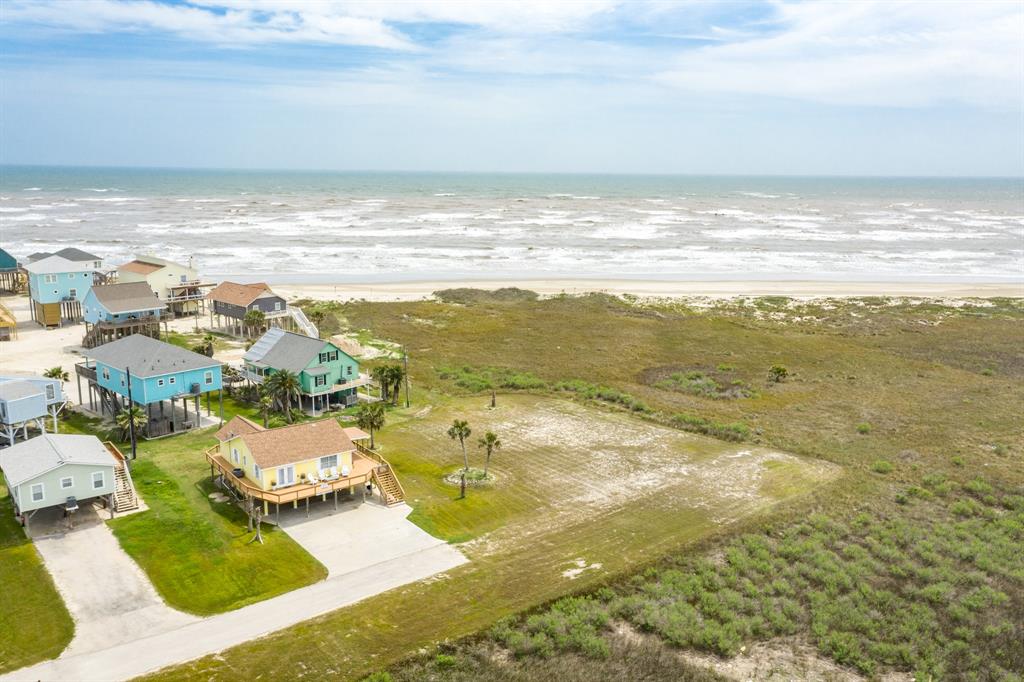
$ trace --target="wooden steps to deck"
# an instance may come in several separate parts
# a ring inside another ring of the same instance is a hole
[[[373,474],[373,478],[385,504],[389,506],[400,503],[404,501],[404,492],[401,486],[390,467],[387,464],[374,469]]]
[[[138,497],[126,468],[122,463],[123,466],[115,467],[115,477],[114,508],[116,512],[122,512],[137,509],[139,505]]]

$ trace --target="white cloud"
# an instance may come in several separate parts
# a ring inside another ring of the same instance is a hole
[[[779,22],[770,35],[699,48],[676,56],[670,67],[656,76],[660,81],[687,90],[778,96],[847,105],[926,106],[952,101],[988,107],[1020,108],[1024,81],[1024,4],[1013,2],[940,3],[934,2],[777,3]]]

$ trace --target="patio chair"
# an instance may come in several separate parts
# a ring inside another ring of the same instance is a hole
[[[348,477],[350,473],[350,469],[347,465],[343,465],[341,468],[341,476],[344,477]]]
[[[331,478],[338,478],[339,476],[338,468],[335,466],[330,469]]]
[[[315,485],[319,483],[319,479],[318,479],[316,474],[314,473],[310,473],[307,478],[307,482],[312,485]]]

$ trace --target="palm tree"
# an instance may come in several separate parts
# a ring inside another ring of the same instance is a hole
[[[116,416],[115,420],[117,425],[121,431],[121,441],[126,440],[131,432],[132,422],[134,422],[135,432],[137,433],[146,425],[147,421],[146,415],[140,407],[133,404],[130,408],[122,409]]]
[[[484,471],[484,476],[486,479],[492,453],[502,447],[502,443],[495,433],[487,431],[484,436],[478,440],[478,445],[486,449],[486,457]]]
[[[64,392],[64,386],[65,382],[69,381],[69,373],[60,366],[56,366],[46,370],[43,376],[47,378],[59,380],[61,383],[61,391]]]
[[[301,392],[301,383],[298,376],[293,372],[282,369],[270,375],[265,382],[266,391],[282,408],[288,423],[292,423],[291,401],[293,396],[298,397]]]
[[[372,368],[371,375],[374,381],[380,386],[381,394],[381,398],[384,402],[388,400],[390,382],[389,367],[382,365]]]
[[[447,433],[450,438],[454,440],[458,440],[461,446],[464,457],[464,471],[468,471],[469,467],[468,458],[465,445],[465,441],[472,433],[467,421],[461,420],[454,420],[452,425],[449,429]]]
[[[264,391],[260,396],[258,401],[258,405],[262,416],[264,428],[268,428],[269,422],[269,414],[273,406],[273,398]]]
[[[402,382],[405,377],[405,371],[401,365],[396,364],[387,367],[387,376],[394,389],[391,392],[392,404],[397,405]]]
[[[244,319],[244,324],[248,331],[253,329],[261,330],[265,322],[266,316],[261,310],[255,309],[246,312]]]
[[[319,308],[315,308],[310,311],[307,316],[315,326],[316,324],[318,331],[326,318],[326,314],[323,310]]]
[[[362,429],[369,431],[371,439],[370,448],[371,450],[375,448],[374,433],[384,427],[386,417],[386,413],[383,402],[375,403],[363,403],[359,408],[356,415],[358,426]]]

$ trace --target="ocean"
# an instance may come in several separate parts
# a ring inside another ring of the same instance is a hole
[[[300,283],[462,279],[583,278],[698,280],[1021,281],[1024,277],[1024,179],[637,176],[496,174],[307,172],[28,167],[0,167],[0,244],[16,256],[77,245],[116,265],[144,252],[195,264],[208,277]]]

